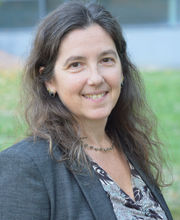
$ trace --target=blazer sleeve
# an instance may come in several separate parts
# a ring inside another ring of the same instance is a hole
[[[14,151],[10,149],[8,149],[0,153],[0,220],[33,220],[31,219],[39,220],[46,220],[50,219],[50,208],[48,194],[42,177],[38,169],[32,159],[27,156],[28,155],[23,155],[19,152]]]

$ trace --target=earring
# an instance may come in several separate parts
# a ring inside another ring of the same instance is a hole
[[[55,97],[55,95],[56,93],[52,91],[49,89],[48,88],[48,92],[51,97]]]
[[[121,89],[123,86],[123,80],[121,83]]]

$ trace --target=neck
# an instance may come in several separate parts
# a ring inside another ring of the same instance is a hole
[[[93,120],[89,121],[83,120],[83,122],[79,122],[79,133],[80,137],[85,137],[84,142],[91,145],[100,146],[107,145],[107,142],[109,142],[109,139],[106,134],[105,131],[106,121],[108,120]]]

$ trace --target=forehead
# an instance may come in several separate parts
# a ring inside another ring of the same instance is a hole
[[[115,49],[115,45],[113,40],[107,31],[105,31],[102,27],[97,24],[93,24],[89,26],[84,28],[78,29],[73,30],[66,35],[61,42],[59,49],[59,54],[61,54],[65,52],[67,53],[76,52],[82,52],[88,50],[86,49],[90,50],[94,48],[101,50]]]

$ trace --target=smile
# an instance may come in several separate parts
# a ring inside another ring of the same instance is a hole
[[[101,98],[105,96],[107,93],[108,92],[102,92],[104,93],[94,94],[89,94],[83,95],[85,98],[90,99],[96,100]]]

